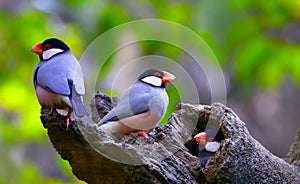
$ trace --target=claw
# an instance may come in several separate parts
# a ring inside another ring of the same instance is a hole
[[[53,111],[53,107],[51,107],[50,109],[50,113],[51,115]]]
[[[147,133],[142,130],[137,130],[132,133],[137,133],[138,135],[138,136],[146,138],[148,138],[148,137]]]

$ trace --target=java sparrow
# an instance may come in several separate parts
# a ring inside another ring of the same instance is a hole
[[[174,75],[165,71],[162,71],[159,69],[152,68],[145,71],[139,76],[137,81],[126,91],[124,95],[116,106],[109,113],[105,115],[101,121],[101,127],[105,130],[118,137],[135,132],[140,136],[147,138],[148,137],[147,133],[151,131],[159,122],[164,115],[166,111],[169,101],[168,96],[165,90],[166,84],[172,80],[176,77]]]
[[[212,157],[219,148],[220,147],[220,143],[224,138],[223,134],[214,129],[206,129],[206,131],[205,132],[201,132],[194,136],[194,138],[198,144],[197,147],[198,157],[200,160],[202,166],[204,166],[209,158]]]
[[[73,54],[70,49],[65,43],[58,39],[54,38],[51,38],[38,43],[31,48],[31,51],[38,55],[40,59],[40,61],[34,69],[33,78],[34,85],[37,97],[40,105],[58,109],[60,113],[64,114],[65,118],[66,127],[68,128],[69,122],[70,117],[73,110],[78,117],[88,116],[89,115],[86,109],[83,104],[82,97],[85,93],[84,81],[83,80],[81,68],[78,61]]]

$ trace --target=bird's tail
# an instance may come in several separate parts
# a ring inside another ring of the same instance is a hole
[[[77,93],[75,89],[75,87],[76,86],[72,85],[72,92],[71,101],[72,107],[76,115],[76,116],[80,117],[89,116],[89,114],[84,105],[82,100],[82,96],[78,94]]]

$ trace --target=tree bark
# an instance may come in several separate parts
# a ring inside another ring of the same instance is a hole
[[[117,99],[98,93],[92,101],[91,105],[93,121],[87,118],[72,121],[67,131],[63,119],[55,110],[43,107],[41,111],[41,120],[53,145],[62,158],[69,161],[72,171],[77,178],[91,184],[98,183],[299,183],[300,179],[300,131],[299,131],[288,155],[285,160],[276,157],[265,148],[250,135],[245,125],[232,110],[219,103],[214,103],[210,106],[204,105],[195,105],[180,103],[177,107],[176,111],[171,114],[167,123],[157,127],[149,133],[148,139],[131,134],[119,139],[102,130],[98,122],[115,104]],[[207,162],[205,166],[201,166],[197,153],[197,145],[193,138],[196,133],[204,131],[206,126],[218,128],[224,137],[218,150]]]

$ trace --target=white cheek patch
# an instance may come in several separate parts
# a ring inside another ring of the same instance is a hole
[[[142,79],[141,80],[146,83],[156,86],[158,86],[158,87],[162,85],[162,81],[161,78],[160,78],[153,76],[149,76],[147,77],[146,77]]]
[[[206,146],[205,144],[205,149],[210,152],[216,152],[219,148],[220,147],[220,143],[216,142],[207,142]]]
[[[51,48],[53,49],[48,49],[50,50],[43,51],[42,58],[43,56],[43,60],[45,60],[49,59],[53,56],[59,53],[64,52],[64,50],[56,48]]]

